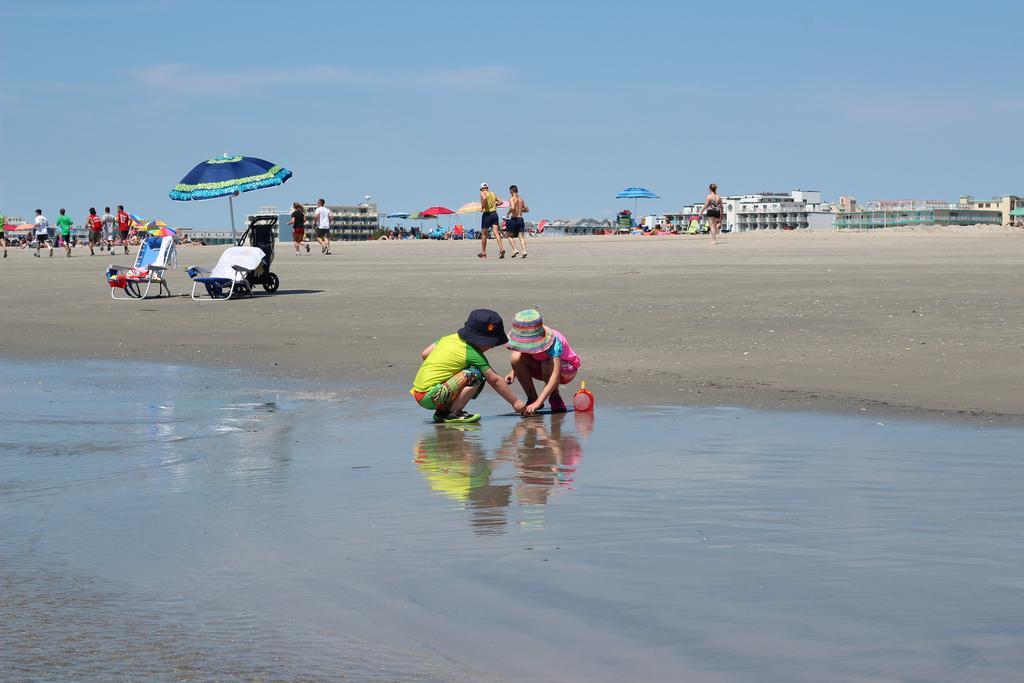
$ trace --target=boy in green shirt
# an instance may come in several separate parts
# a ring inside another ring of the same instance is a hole
[[[433,419],[435,423],[467,423],[480,421],[480,415],[467,413],[464,409],[470,400],[477,397],[483,389],[485,381],[518,412],[525,410],[525,403],[517,398],[503,378],[492,369],[483,354],[490,349],[508,342],[500,315],[488,309],[478,309],[471,312],[464,326],[456,333],[442,337],[422,351],[423,362],[416,376],[410,393],[421,407],[435,411]]]
[[[57,228],[63,242],[66,252],[67,257],[71,257],[71,231],[73,223],[71,219],[67,216],[64,208],[61,208],[56,223]]]

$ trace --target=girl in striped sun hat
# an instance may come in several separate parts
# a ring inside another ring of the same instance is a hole
[[[570,383],[575,377],[582,361],[572,349],[564,335],[544,324],[541,314],[536,309],[527,309],[516,314],[509,335],[508,348],[512,351],[510,361],[513,370],[505,378],[510,385],[517,377],[525,391],[527,404],[524,414],[529,416],[542,408],[545,400],[549,400],[552,413],[566,412],[566,405],[559,392],[559,386]],[[533,380],[538,380],[543,383],[539,394]]]

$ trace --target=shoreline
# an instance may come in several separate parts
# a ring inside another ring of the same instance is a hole
[[[579,375],[594,389],[599,403],[626,405],[738,406],[771,410],[801,410],[963,421],[974,424],[1024,425],[1024,345],[1009,321],[1024,319],[1024,276],[1015,271],[1024,256],[1024,234],[996,232],[895,231],[882,233],[733,234],[718,248],[694,238],[545,238],[529,241],[530,260],[474,259],[477,242],[339,243],[334,257],[299,256],[279,249],[273,268],[282,280],[281,293],[247,300],[196,304],[186,297],[140,302],[113,302],[99,274],[108,262],[103,257],[36,260],[26,255],[0,263],[0,300],[6,323],[0,330],[1,355],[14,359],[75,359],[155,361],[247,370],[268,378],[324,380],[354,386],[405,389],[418,364],[418,350],[437,337],[458,328],[470,308],[493,307],[508,321],[519,308],[538,306],[549,324],[566,333],[585,360]],[[179,250],[180,265],[205,264],[219,249]],[[181,272],[170,274],[172,293],[187,291],[188,278]],[[508,363],[502,349],[487,354],[499,369]],[[80,291],[84,300],[69,309],[64,303]],[[44,268],[49,280],[35,282]]]
[[[762,388],[725,383],[719,378],[689,382],[674,395],[667,391],[650,392],[649,386],[633,389],[627,386],[603,385],[597,405],[617,408],[658,407],[676,407],[697,409],[718,408],[739,408],[765,412],[789,412],[950,424],[960,424],[977,427],[1010,428],[1024,427],[1024,415],[964,410],[950,410],[895,403],[861,397],[805,391]],[[274,371],[251,366],[228,366],[192,361],[167,361],[157,358],[93,356],[73,358],[77,362],[109,364],[116,367],[118,361],[135,368],[156,362],[172,367],[208,368],[212,370],[250,373],[250,377],[269,382],[318,382],[313,392],[356,398],[367,402],[386,401],[407,404],[411,412],[429,417],[429,413],[408,400],[408,387],[404,377],[318,377],[311,374],[296,374],[287,370]],[[51,359],[29,355],[18,357],[0,355],[0,362],[57,363]],[[567,403],[578,385],[574,382],[569,393],[563,395]]]

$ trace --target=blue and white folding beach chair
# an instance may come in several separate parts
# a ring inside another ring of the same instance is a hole
[[[109,265],[106,275],[112,298],[116,300],[143,300],[148,298],[152,285],[158,287],[155,299],[165,294],[171,296],[165,274],[166,269],[177,267],[176,249],[173,236],[149,237],[143,240],[139,248],[134,266]],[[124,296],[120,297],[115,295],[118,290],[124,291]]]
[[[244,295],[252,295],[253,279],[249,276],[261,266],[266,255],[262,248],[235,246],[224,251],[213,269],[209,270],[193,266],[186,271],[193,281],[192,298],[197,301],[203,300],[195,293],[199,284],[204,285],[209,298],[213,300],[225,300]]]

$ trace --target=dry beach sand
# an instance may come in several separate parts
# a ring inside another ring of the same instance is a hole
[[[288,244],[279,249],[273,269],[283,282],[279,294],[223,303],[196,304],[187,297],[141,302],[112,302],[102,272],[111,258],[76,249],[74,258],[36,259],[18,249],[0,263],[1,342],[4,356],[56,360],[101,358],[211,364],[272,376],[312,377],[369,387],[374,395],[402,395],[415,371],[420,350],[438,336],[456,330],[472,307],[495,308],[509,321],[517,309],[538,306],[549,323],[566,334],[585,361],[581,373],[602,402],[747,406],[963,416],[979,422],[1019,422],[1024,413],[1024,231],[1007,229],[934,230],[727,235],[719,247],[697,237],[540,238],[530,241],[530,258],[499,260],[492,241],[488,260],[476,259],[477,242],[380,242],[336,245],[334,256],[295,255]],[[181,247],[180,264],[212,266],[222,247]],[[173,293],[187,292],[190,284],[182,269],[170,274]],[[508,364],[503,350],[489,354],[499,369]]]

